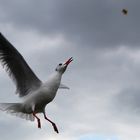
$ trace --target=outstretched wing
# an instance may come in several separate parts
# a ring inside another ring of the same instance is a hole
[[[37,77],[26,62],[22,56],[10,42],[0,33],[0,59],[3,65],[6,69],[6,70],[11,78],[12,78],[16,85],[16,93],[18,93],[20,97],[22,97],[26,95],[31,91],[37,89],[41,84],[42,83]]]

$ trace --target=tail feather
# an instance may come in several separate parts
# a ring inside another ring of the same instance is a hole
[[[20,103],[0,103],[0,109],[1,111],[5,111],[10,114],[16,116],[27,120],[34,121],[34,116],[31,114],[29,114],[22,112],[22,104]]]

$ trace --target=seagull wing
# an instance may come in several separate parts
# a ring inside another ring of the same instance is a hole
[[[22,56],[10,42],[0,33],[0,59],[2,63],[9,75],[13,80],[16,85],[16,93],[18,93],[20,97],[26,96],[29,92],[33,91],[41,86],[41,82],[31,69]]]

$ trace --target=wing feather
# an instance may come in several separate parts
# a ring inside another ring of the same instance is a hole
[[[20,97],[27,95],[31,90],[34,90],[40,87],[41,83],[42,83],[34,73],[26,62],[23,57],[11,43],[0,33],[0,60],[5,68],[9,75],[13,80],[16,85],[16,93],[18,93]]]

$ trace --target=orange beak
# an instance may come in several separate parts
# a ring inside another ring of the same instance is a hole
[[[71,58],[68,59],[64,64],[68,66],[73,60],[72,56]]]

